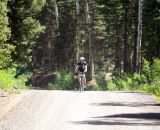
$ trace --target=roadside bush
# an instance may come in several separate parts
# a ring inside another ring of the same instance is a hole
[[[142,68],[142,73],[140,74],[136,73],[132,74],[124,74],[119,77],[109,81],[107,81],[107,86],[105,87],[109,89],[107,90],[133,90],[144,91],[148,93],[153,94],[159,97],[160,97],[160,64],[160,59],[158,59],[156,58],[151,66],[150,67],[150,63],[147,60],[143,59]]]
[[[142,60],[142,73],[145,77],[145,81],[147,82],[150,81],[151,75],[151,73],[150,62],[148,62],[144,57]]]
[[[11,69],[5,70],[0,70],[0,89],[9,89],[13,87],[16,87],[18,89],[24,89],[29,88],[25,85],[25,81],[26,81],[28,76],[30,76],[30,74],[21,75],[20,77],[16,79],[15,77],[14,79],[15,75],[16,72],[14,68]]]
[[[152,94],[156,95],[156,96],[160,97],[160,84],[155,85],[151,86],[151,90]]]
[[[5,70],[0,70],[0,89],[8,89],[16,85],[16,81],[13,76],[9,71]]]
[[[133,81],[134,80],[130,77],[132,76],[128,74],[124,74],[119,78],[114,80],[114,81],[116,85],[118,90],[128,90],[130,87]]]
[[[97,76],[95,77],[96,79],[96,81],[98,85],[98,87],[96,87],[98,91],[99,90],[108,90],[107,85],[107,80],[105,79],[106,77],[104,76],[106,76],[104,72],[99,72]],[[96,90],[96,89],[95,88],[95,90]]]
[[[136,73],[132,74],[124,74],[120,77],[116,79],[115,78],[112,82],[116,84],[117,91],[118,90],[137,90],[139,87],[140,86],[146,83],[147,83],[147,77],[145,75],[141,75]]]
[[[108,81],[107,82],[107,86],[108,90],[113,91],[119,90],[118,89],[118,88],[116,84],[114,84],[116,83],[111,80],[110,80]]]
[[[85,90],[90,91],[100,91],[101,90],[99,86],[97,85],[89,85],[91,86],[87,86],[85,89]]]
[[[131,89],[134,90],[138,89],[140,85],[144,84],[148,81],[146,81],[146,77],[143,75],[141,75],[136,73],[134,74],[133,75],[132,80]]]
[[[158,84],[153,85],[149,84],[146,84],[140,87],[139,90],[144,91],[148,93],[152,94],[158,97],[160,97],[160,83]]]
[[[154,59],[154,62],[151,66],[151,78],[152,82],[157,81],[159,81],[160,79],[160,59],[156,59],[158,58]]]
[[[59,90],[70,90],[74,89],[74,86],[73,75],[70,71],[62,70],[56,70],[58,71],[54,72],[56,78],[54,82],[55,83],[50,83],[48,87],[48,89]]]
[[[17,87],[20,89],[27,89],[31,88],[31,86],[27,86],[26,83],[29,77],[31,77],[32,73],[26,73],[20,76],[16,79]]]

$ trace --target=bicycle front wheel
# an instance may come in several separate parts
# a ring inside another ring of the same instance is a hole
[[[83,92],[84,90],[82,78],[80,78],[80,92]]]

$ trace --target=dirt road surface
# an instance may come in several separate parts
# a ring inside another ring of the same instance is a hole
[[[38,90],[30,90],[29,93],[22,97],[5,115],[1,115],[0,122],[0,130],[160,130],[160,105],[156,103],[153,97],[147,94],[142,93],[128,92],[93,92],[93,91],[81,93],[74,91],[60,91]],[[3,104],[0,104],[0,108],[4,108]]]

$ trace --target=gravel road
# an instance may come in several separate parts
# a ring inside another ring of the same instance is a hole
[[[60,91],[38,90],[30,90],[29,93],[22,97],[20,101],[14,106],[4,115],[0,119],[0,130],[160,130],[160,105],[156,103],[153,97],[147,94],[142,93],[128,92],[93,92],[93,91],[81,93],[74,91]],[[0,109],[4,105],[0,104]]]

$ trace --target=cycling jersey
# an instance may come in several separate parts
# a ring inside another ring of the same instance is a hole
[[[83,72],[85,72],[87,68],[86,69],[87,65],[85,61],[81,62],[80,61],[77,63],[78,69],[77,67],[78,71]]]

